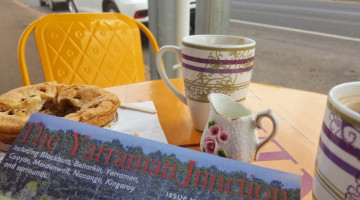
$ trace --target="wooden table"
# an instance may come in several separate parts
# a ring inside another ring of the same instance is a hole
[[[254,115],[258,112],[266,109],[271,108],[277,116],[279,120],[279,130],[278,134],[262,151],[257,161],[253,162],[253,164],[298,174],[302,176],[301,195],[302,199],[312,199],[312,187],[314,167],[316,156],[318,142],[323,118],[326,106],[326,95],[319,94],[311,92],[254,83],[251,83],[249,88],[245,105],[253,111]],[[169,143],[175,145],[190,148],[194,150],[199,150],[199,143],[202,133],[193,128],[189,111],[187,107],[175,97],[167,87],[162,80],[151,81],[109,88],[108,90],[117,94],[123,103],[139,102],[152,100],[157,110],[160,123]],[[184,88],[182,79],[173,79],[172,82],[180,91],[184,91]],[[265,129],[270,130],[272,124],[268,121],[264,121]],[[260,130],[258,132],[260,139],[267,135],[264,131]]]

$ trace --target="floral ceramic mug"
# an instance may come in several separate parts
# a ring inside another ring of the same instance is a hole
[[[160,49],[156,57],[156,61],[157,69],[161,77],[170,89],[182,102],[188,106],[195,129],[203,131],[209,115],[209,103],[207,97],[209,94],[214,92],[226,94],[230,96],[237,101],[244,101],[246,97],[248,87],[250,83],[254,60],[255,52],[255,41],[251,39],[237,36],[221,35],[191,35],[183,38],[181,47],[166,45]],[[175,52],[181,60],[185,91],[185,96],[175,88],[168,78],[162,66],[162,55],[168,51]]]
[[[315,168],[315,173],[313,189],[313,199],[323,200],[342,199],[360,199],[360,82],[350,82],[341,84],[336,86],[331,89],[328,95],[328,101],[321,132]]]

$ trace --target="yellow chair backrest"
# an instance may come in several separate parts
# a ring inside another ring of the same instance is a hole
[[[155,56],[159,48],[154,37],[148,29],[140,22],[127,16],[117,13],[76,13],[74,14],[66,13],[60,14],[50,14],[35,21],[26,28],[20,39],[18,49],[18,56],[23,85],[30,85],[30,82],[25,57],[25,52],[26,42],[33,31],[35,37],[44,74],[46,81],[57,81],[58,83],[73,84],[88,84],[97,85],[101,87],[107,87],[145,81],[145,77],[142,52],[140,30],[147,36],[153,48]]]

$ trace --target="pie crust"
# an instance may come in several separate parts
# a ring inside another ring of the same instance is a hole
[[[113,119],[120,104],[120,100],[116,95],[96,86],[90,85],[72,85],[58,84],[54,82],[46,82],[44,83],[17,88],[0,95],[0,142],[9,144],[13,143],[19,133],[29,118],[32,113],[42,113],[57,116],[76,121],[98,126],[103,126]]]

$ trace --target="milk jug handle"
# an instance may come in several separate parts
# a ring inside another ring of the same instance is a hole
[[[156,56],[156,66],[160,76],[171,91],[186,105],[187,103],[186,97],[172,84],[165,72],[163,67],[162,58],[163,54],[167,51],[175,52],[178,57],[180,61],[181,59],[181,48],[173,45],[166,45],[159,49],[159,50]]]
[[[271,109],[270,109],[259,112],[256,116],[255,120],[256,124],[256,127],[260,129],[263,129],[262,120],[262,118],[266,117],[270,119],[272,123],[272,130],[270,134],[256,145],[256,151],[254,160],[257,160],[260,152],[260,150],[265,144],[269,142],[274,138],[278,131],[278,120],[276,116],[272,111]]]

